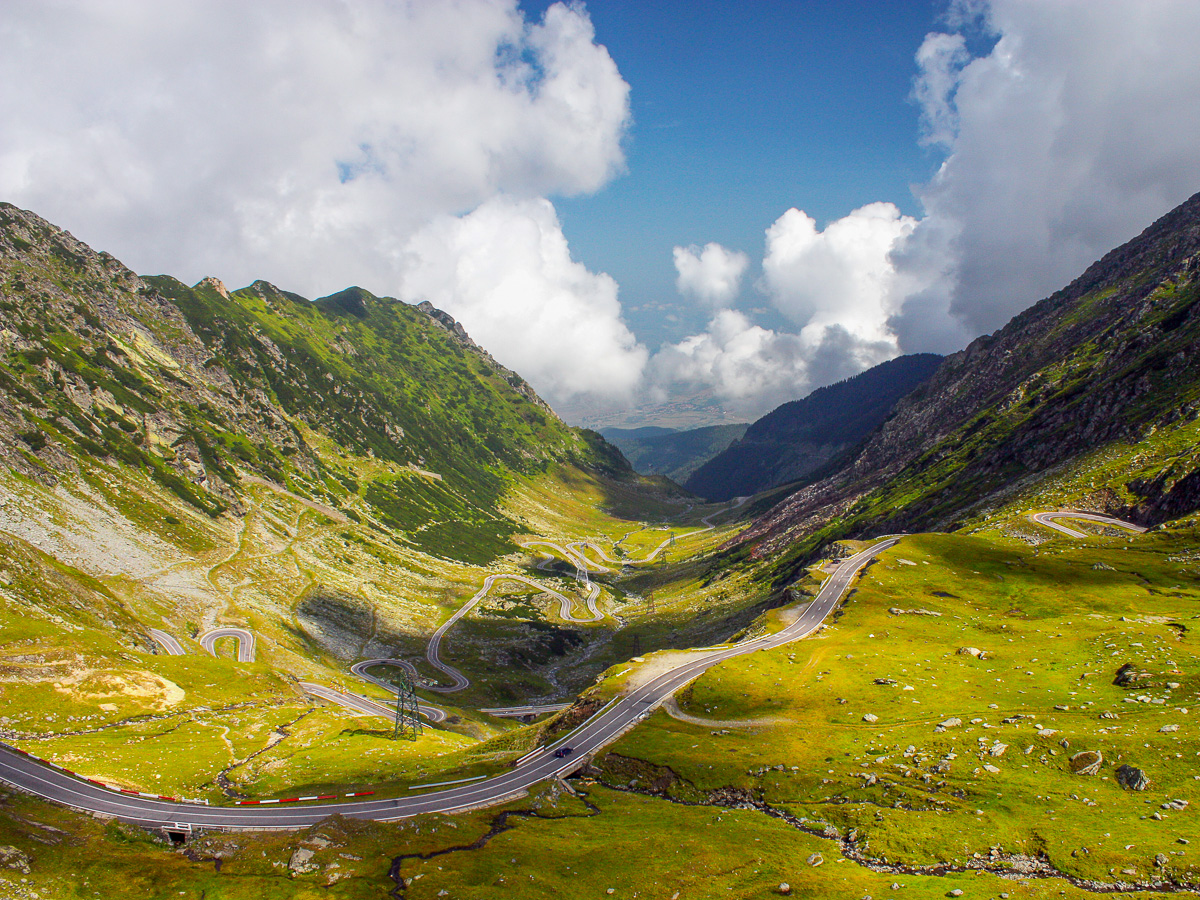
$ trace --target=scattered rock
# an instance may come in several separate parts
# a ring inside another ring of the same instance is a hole
[[[862,721],[871,724],[878,722],[878,716],[871,713],[863,714]]]
[[[1167,810],[1173,810],[1180,811],[1187,808],[1189,804],[1189,800],[1179,799],[1173,799],[1161,805],[1161,808]]]
[[[822,854],[814,852],[807,859],[807,865],[814,867],[822,865],[824,861]]]
[[[784,882],[779,885],[777,892],[782,895],[790,895],[792,891],[790,884]]]
[[[1178,724],[1167,724],[1160,727],[1159,732],[1162,733],[1167,733],[1176,732],[1180,729]]]
[[[1111,720],[1120,719],[1119,715],[1113,712],[1107,711],[1101,713],[1098,718]]]
[[[978,648],[972,647],[962,647],[957,650],[957,655],[966,655],[981,659],[987,658],[986,652]]]
[[[1118,668],[1113,684],[1122,687],[1128,687],[1133,685],[1137,680],[1149,677],[1149,673],[1140,673],[1136,671],[1136,667],[1131,663],[1127,663]]]
[[[1169,861],[1169,859],[1165,854],[1159,853],[1155,856],[1155,863],[1157,867],[1162,868],[1166,866]]]
[[[300,847],[295,850],[290,857],[288,865],[289,871],[293,874],[302,874],[316,870],[319,866],[312,862],[314,855],[314,851],[307,848]]]
[[[874,684],[887,686],[894,685],[897,683],[895,680],[888,678],[874,678]]]
[[[961,718],[955,717],[951,717],[936,725],[936,730],[946,730],[946,729],[959,727],[963,724]]]
[[[1056,729],[1042,728],[1044,729],[1039,729],[1037,733],[1039,737],[1050,737],[1057,733]]]
[[[896,607],[893,607],[888,610],[891,615],[917,615],[924,616],[941,617],[942,613],[921,609],[914,609],[908,610]]]
[[[1116,571],[1113,567],[1103,562],[1097,562],[1092,565],[1092,570],[1099,570]]]
[[[999,774],[1001,770],[997,767],[993,765],[989,764],[984,764],[984,770],[992,774]]]
[[[1146,789],[1150,782],[1147,776],[1141,769],[1126,764],[1119,767],[1116,771],[1116,777],[1119,784],[1123,787],[1130,790],[1141,791]]]
[[[1073,755],[1068,763],[1072,772],[1079,775],[1097,775],[1103,763],[1103,758],[1101,752],[1086,750]]]
[[[1004,752],[1008,749],[1008,745],[998,741],[996,741],[989,750],[990,755],[994,757],[1002,756]]]
[[[18,871],[23,874],[29,874],[31,861],[27,854],[15,847],[10,845],[0,846],[0,866]]]
[[[950,891],[948,895],[952,897],[959,897],[963,895],[963,890],[957,888]]]

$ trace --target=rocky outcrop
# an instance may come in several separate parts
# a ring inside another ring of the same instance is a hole
[[[1125,764],[1116,769],[1116,779],[1121,786],[1129,790],[1142,791],[1146,789],[1150,782],[1149,778],[1141,769]]]

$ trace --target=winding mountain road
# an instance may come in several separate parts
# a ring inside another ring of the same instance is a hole
[[[237,640],[238,648],[237,662],[253,662],[255,658],[255,638],[252,632],[246,629],[238,627],[224,627],[211,630],[205,633],[200,639],[201,646],[213,656],[217,656],[215,649],[215,643],[219,638],[231,637]]]
[[[340,691],[325,685],[308,682],[300,682],[299,687],[308,695],[317,697],[355,711],[384,718],[390,720],[394,719],[395,709],[376,700],[349,692]],[[425,704],[418,704],[418,711],[432,723],[438,723],[447,719],[447,714],[439,708]],[[392,692],[397,693],[395,686],[370,676],[369,680],[386,688]]]
[[[163,648],[168,655],[177,656],[185,655],[185,649],[175,637],[168,633],[159,629],[149,628],[148,633],[157,644]]]
[[[1084,539],[1093,536],[1059,523],[1055,520],[1061,519],[1080,520],[1095,522],[1131,531],[1135,533],[1145,533],[1145,528],[1129,522],[1105,515],[1081,511],[1063,510],[1033,513],[1028,517],[1034,522],[1076,539]]]
[[[884,539],[839,564],[810,604],[781,631],[739,643],[713,647],[687,659],[625,695],[612,700],[574,730],[553,743],[526,755],[513,770],[480,781],[392,799],[342,800],[315,803],[309,798],[225,807],[206,806],[114,790],[35,759],[14,749],[0,746],[0,780],[29,793],[82,810],[149,827],[183,831],[195,828],[230,829],[295,829],[309,826],[333,814],[387,822],[426,813],[447,813],[494,805],[522,794],[537,783],[576,770],[588,756],[615,740],[648,715],[659,703],[712,666],[735,657],[799,640],[815,631],[843,597],[854,577],[879,553],[897,544],[898,536]],[[573,747],[572,755],[558,759],[553,752],[562,747]]]

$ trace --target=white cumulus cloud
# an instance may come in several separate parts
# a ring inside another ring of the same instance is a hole
[[[763,265],[763,287],[776,307],[791,320],[802,327],[839,327],[855,337],[874,342],[894,339],[886,323],[892,311],[889,305],[895,272],[890,255],[895,246],[914,230],[916,220],[901,214],[892,203],[872,203],[855,210],[819,231],[813,218],[794,208],[787,211],[767,231],[767,247]]]
[[[742,278],[749,264],[749,257],[742,252],[729,250],[719,244],[710,242],[702,248],[696,245],[686,247],[676,246],[673,251],[674,262],[677,272],[676,286],[681,294],[692,297],[717,308],[728,303],[739,293]]]
[[[516,0],[171,0],[111,0],[10,0],[0,22],[0,197],[35,211],[145,273],[166,272],[191,281],[212,273],[235,285],[261,277],[314,297],[356,283],[380,293],[394,293],[405,274],[410,239],[434,220],[466,213],[500,195],[523,199],[593,192],[625,167],[622,142],[630,120],[627,86],[580,3],[553,3],[539,21],[527,20]],[[577,286],[576,306],[600,303],[587,320],[619,333],[612,291],[601,276],[564,278],[566,250],[525,255],[529,283],[558,286],[535,295],[555,304]],[[581,347],[579,371],[553,382],[562,364],[534,360],[528,374],[539,391],[594,384]],[[567,354],[564,331],[546,352],[556,361]],[[479,248],[459,246],[464,260],[477,258]]]
[[[1200,33],[1200,5],[1191,0],[1066,0],[995,0],[957,4],[953,23],[968,29],[978,21],[996,42],[989,53],[970,59],[961,33],[930,33],[917,54],[919,75],[914,87],[928,141],[942,145],[949,154],[932,181],[918,190],[926,214],[915,233],[894,256],[899,274],[899,310],[893,322],[905,349],[954,350],[971,337],[998,328],[1017,312],[1069,282],[1092,262],[1200,189],[1200,74],[1193,35]]]
[[[767,231],[762,280],[758,286],[797,328],[796,332],[777,331],[754,324],[743,312],[719,308],[702,332],[658,350],[648,369],[652,397],[659,401],[674,392],[708,390],[721,400],[728,410],[747,417],[759,416],[775,406],[894,357],[900,352],[889,321],[895,311],[896,273],[890,254],[913,230],[917,222],[889,203],[872,203],[818,230],[813,218],[798,209],[787,210]],[[705,254],[676,247],[675,256],[681,279],[702,265]],[[719,299],[732,299],[733,290]]]
[[[640,382],[648,354],[622,321],[616,281],[607,275],[593,273],[572,258],[553,206],[544,199],[524,200],[498,196],[464,217],[440,217],[415,235],[406,246],[401,297],[411,302],[427,300],[458,318],[471,336],[503,363],[521,374],[554,403],[581,395],[628,400]]]

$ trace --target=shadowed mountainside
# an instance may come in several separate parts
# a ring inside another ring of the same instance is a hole
[[[800,479],[815,472],[839,454],[854,446],[886,418],[898,400],[929,378],[942,359],[934,354],[915,354],[891,360],[844,381],[818,389],[802,399],[784,404],[753,423],[740,439],[700,467],[685,483],[685,488],[711,501],[725,501],[737,496],[747,496]]]

